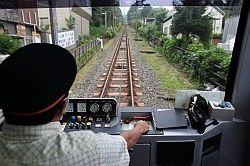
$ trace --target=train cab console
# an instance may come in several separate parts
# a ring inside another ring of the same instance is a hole
[[[237,127],[232,127],[232,122],[221,122],[220,120],[218,125],[212,125],[206,128],[205,132],[201,134],[191,127],[187,118],[187,110],[183,109],[177,109],[173,108],[161,109],[149,107],[122,107],[118,106],[116,99],[110,98],[70,98],[66,109],[66,113],[61,121],[63,131],[67,132],[87,130],[91,130],[94,132],[101,132],[113,135],[117,135],[125,131],[133,128],[137,120],[144,120],[149,124],[150,128],[148,132],[142,135],[137,144],[131,149],[129,149],[130,159],[130,166],[142,166],[171,165],[175,166],[179,165],[188,166],[200,166],[217,165],[223,161],[219,159],[219,157],[223,151],[219,151],[225,144],[221,142],[226,139],[223,135],[223,130],[238,130],[242,124],[237,124]]]
[[[68,104],[65,110],[66,113],[63,118],[62,121],[64,127],[64,131],[67,132],[78,130],[87,130],[89,129],[94,130],[98,130],[99,128],[104,132],[108,132],[104,129],[108,129],[108,130],[110,134],[110,129],[111,129],[118,124],[117,107],[117,103],[115,99],[111,99],[85,98],[79,98],[73,99],[74,98],[70,99],[69,100]]]
[[[67,106],[65,110],[66,113],[61,121],[64,131],[67,132],[82,130],[91,130],[95,132],[104,132],[110,134],[118,134],[123,131],[128,130],[133,128],[135,123],[139,120],[143,120],[147,121],[150,127],[149,131],[144,134],[150,134],[154,135],[159,134],[163,134],[162,129],[157,129],[153,112],[155,111],[151,109],[146,109],[143,111],[133,111],[133,109],[129,109],[130,107],[122,111],[118,111],[117,102],[115,99],[111,98],[70,98]]]

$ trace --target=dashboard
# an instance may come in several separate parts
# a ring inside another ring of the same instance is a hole
[[[113,116],[111,117],[117,116],[117,103],[116,99],[112,98],[70,98],[68,102],[68,104],[65,110],[66,114],[66,115],[70,116],[72,115],[89,116],[108,116],[106,115]]]

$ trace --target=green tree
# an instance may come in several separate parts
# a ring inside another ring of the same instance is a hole
[[[69,18],[65,18],[67,28],[70,29],[74,29],[75,25],[75,18],[71,15],[70,14]]]
[[[144,6],[140,11],[141,17],[142,19],[148,17],[152,17],[153,13],[153,8],[150,6]]]
[[[131,6],[127,14],[127,19],[129,24],[131,25],[132,22],[136,22],[134,21],[136,18],[136,7],[135,6]],[[137,19],[139,18],[138,16]]]
[[[162,25],[164,21],[164,20],[166,17],[167,12],[165,8],[157,8],[159,9],[154,9],[155,12],[153,13],[155,13],[154,16],[156,20],[155,19],[155,24],[157,28],[158,31],[161,31],[162,29]]]
[[[41,22],[40,27],[41,32],[48,32],[49,29],[49,25],[47,24],[43,24],[45,23]]]
[[[16,39],[13,38],[9,36],[4,34],[0,34],[0,54],[10,54],[16,50],[21,47],[21,43]]]
[[[192,41],[192,39],[197,39],[197,36],[201,42],[204,43],[208,43],[212,34],[212,19],[209,15],[205,14],[205,7],[197,6],[178,6],[180,7],[176,7],[177,12],[174,16],[172,24],[171,31],[174,36],[181,34],[183,38],[184,38],[189,41]]]

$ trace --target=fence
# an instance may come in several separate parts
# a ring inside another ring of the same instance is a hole
[[[87,52],[91,50],[97,46],[102,44],[101,43],[100,40],[94,39],[96,40],[93,40],[88,43],[78,47],[70,51],[74,57],[77,62],[78,60],[77,66],[78,70],[80,69],[91,59],[92,55],[88,53]],[[104,43],[105,38],[102,38]]]
[[[147,39],[148,43],[151,47],[162,47],[164,45],[164,41],[160,40],[159,38],[154,36],[151,34],[146,34],[145,37]]]
[[[223,69],[222,67],[209,61],[205,59],[201,59],[201,56],[198,55],[186,49],[179,47],[175,46],[174,48],[182,53],[176,55],[178,59],[182,59],[180,63],[182,63],[190,68],[194,71],[193,75],[197,75],[199,78],[199,76],[202,72],[205,78],[205,79],[209,81],[209,83],[220,87],[221,90],[225,90],[226,80],[224,77],[219,74],[224,72],[221,70]],[[201,63],[207,63],[209,67],[205,68],[201,66]]]
[[[189,50],[175,46],[172,48],[181,52],[177,54],[174,54],[174,56],[168,58],[173,62],[179,64],[182,68],[183,69],[191,70],[191,74],[197,78],[203,78],[199,80],[201,80],[209,82],[209,83],[219,87],[221,90],[225,90],[226,82],[226,77],[224,76],[225,77],[221,76],[226,74],[225,73],[225,72],[221,66],[213,63],[205,59],[202,59],[200,55],[195,54]],[[149,33],[150,34],[141,35],[146,38],[148,42],[151,47],[163,47],[165,41]],[[201,64],[203,63],[207,63],[209,67],[205,69]]]
[[[83,54],[87,52],[97,46],[100,45],[100,40],[99,42],[96,38],[96,40],[93,40],[88,43],[78,47],[71,51],[72,54],[75,58],[76,60],[78,56],[79,57]]]

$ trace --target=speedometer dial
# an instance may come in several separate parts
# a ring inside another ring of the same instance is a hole
[[[92,103],[90,106],[90,111],[94,113],[98,112],[99,110],[99,104],[95,103]]]
[[[108,113],[108,112],[112,111],[112,105],[109,103],[105,103],[102,107],[102,111]]]

